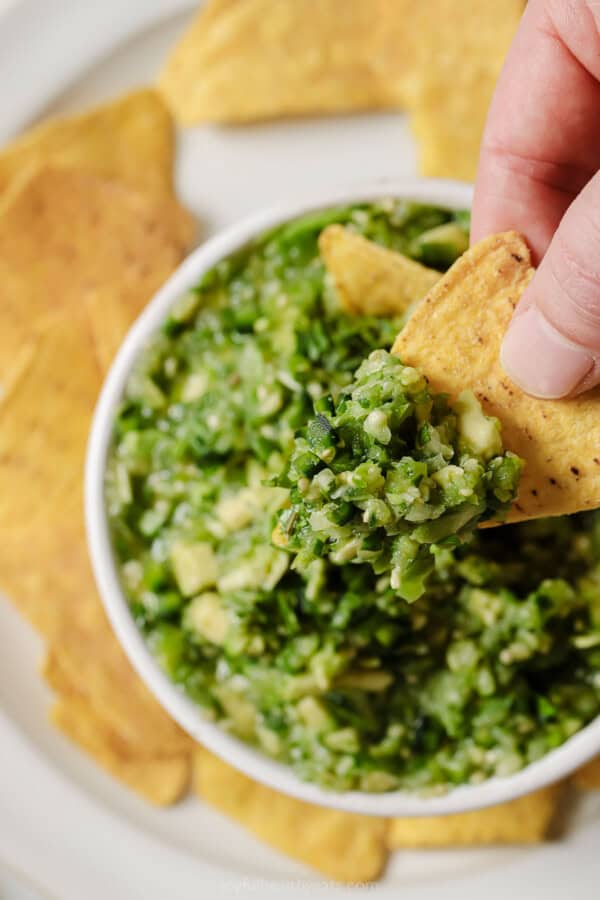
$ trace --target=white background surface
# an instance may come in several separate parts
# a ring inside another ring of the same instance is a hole
[[[317,876],[267,848],[192,798],[171,811],[152,810],[113,782],[48,726],[45,718],[49,695],[35,672],[42,646],[9,605],[0,599],[0,869],[0,900],[28,900],[39,896],[65,900],[173,900],[198,897],[325,898],[357,897],[357,890],[327,886]],[[3,139],[44,112],[74,110],[151,79],[170,44],[185,25],[186,0],[0,0],[0,135]],[[181,142],[178,180],[183,199],[199,215],[208,234],[255,209],[325,185],[414,172],[414,150],[403,119],[393,114],[273,124],[241,130],[202,128],[187,133]],[[595,900],[600,896],[600,798],[597,794],[580,806],[562,843],[533,848],[395,854],[385,882],[368,890],[371,897],[416,900],[526,900],[557,900],[566,896]]]

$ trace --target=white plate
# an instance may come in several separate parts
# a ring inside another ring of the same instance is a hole
[[[238,828],[192,798],[173,810],[153,811],[110,779],[45,723],[49,694],[35,673],[42,645],[6,603],[0,603],[0,897],[39,895],[64,900],[154,900],[205,897],[303,898],[356,897],[356,891],[326,887],[318,876],[263,846]],[[14,0],[0,19],[0,70],[3,100],[0,110],[0,136],[2,140],[42,114],[74,110],[151,79],[167,49],[186,23],[184,0]],[[393,115],[372,115],[257,126],[241,130],[200,128],[182,135],[178,176],[181,194],[212,232],[256,208],[300,196],[332,181],[354,183],[359,179],[414,174],[414,149],[403,117]],[[508,893],[519,900],[557,900],[572,891],[582,900],[597,899],[600,876],[600,794],[580,805],[563,843],[529,849],[482,850],[395,854],[385,881],[368,892],[370,897],[420,900],[503,900]],[[21,892],[16,886],[19,872],[27,877]]]

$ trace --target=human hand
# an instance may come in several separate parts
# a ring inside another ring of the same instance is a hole
[[[501,360],[508,375],[529,394],[545,398],[556,398],[579,393],[600,383],[600,121],[600,0],[530,0],[497,86],[484,135],[473,209],[472,237],[475,242],[488,234],[513,229],[525,235],[540,268],[518,306],[502,345]]]

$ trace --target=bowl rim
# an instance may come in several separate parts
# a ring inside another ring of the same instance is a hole
[[[104,497],[104,476],[116,409],[132,366],[147,340],[157,331],[175,300],[196,283],[204,273],[222,259],[274,227],[305,214],[338,205],[381,200],[389,197],[445,206],[452,209],[471,207],[472,186],[459,182],[413,178],[388,178],[336,188],[260,211],[223,230],[191,253],[161,287],[129,330],[106,377],[98,399],[90,431],[85,467],[85,522],[92,567],[104,608],[120,643],[132,665],[156,699],[187,733],[230,765],[263,784],[304,801],[349,812],[383,816],[425,816],[457,813],[505,802],[561,779],[600,752],[600,715],[558,748],[513,775],[494,777],[479,784],[460,785],[443,794],[422,795],[402,790],[380,793],[332,791],[299,779],[288,765],[277,762],[203,717],[199,707],[162,671],[135,624],[118,577],[112,549]]]

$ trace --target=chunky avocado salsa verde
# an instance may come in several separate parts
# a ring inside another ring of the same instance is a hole
[[[409,602],[422,596],[435,565],[435,555],[445,547],[460,544],[480,521],[500,517],[516,497],[522,462],[511,452],[503,453],[499,422],[484,415],[474,395],[466,392],[451,405],[445,395],[431,395],[425,376],[382,349],[374,351],[360,366],[351,385],[340,392],[337,405],[330,396],[319,399],[314,406],[319,411],[297,439],[285,474],[277,483],[291,488],[291,506],[281,513],[274,541],[297,552],[294,568],[309,573],[312,562],[325,556],[334,564],[369,563],[377,575],[388,575],[390,586]]]
[[[335,790],[433,790],[512,773],[565,741],[600,712],[600,517],[590,514],[480,531],[473,527],[480,518],[499,518],[517,489],[520,461],[503,450],[496,421],[485,418],[469,394],[453,401],[431,394],[423,376],[387,353],[402,322],[348,315],[341,310],[319,258],[317,239],[324,226],[337,221],[383,245],[444,271],[464,247],[469,217],[433,207],[391,201],[331,210],[284,225],[216,267],[177,304],[132,371],[116,421],[106,480],[106,495],[115,552],[133,616],[162,667],[212,721],[292,767],[300,777]]]

